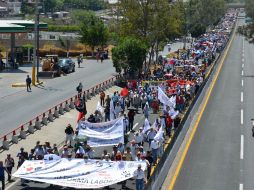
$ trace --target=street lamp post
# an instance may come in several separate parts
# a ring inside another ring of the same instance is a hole
[[[187,32],[187,16],[186,11],[187,13],[187,8],[184,8],[185,24],[185,28],[184,31],[185,29],[184,35],[185,33],[184,38],[184,45],[183,49],[185,50],[186,48],[187,34],[188,30]]]

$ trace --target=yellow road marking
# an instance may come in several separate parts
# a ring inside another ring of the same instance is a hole
[[[186,156],[189,149],[191,143],[198,127],[200,121],[202,117],[204,111],[210,98],[211,94],[212,91],[220,73],[221,69],[224,64],[225,58],[227,57],[229,49],[235,36],[235,32],[236,28],[235,26],[233,33],[233,37],[230,40],[229,44],[220,62],[220,64],[214,79],[209,90],[203,106],[202,105],[201,111],[199,115],[192,131],[185,147],[182,154],[179,162],[176,168],[176,170],[173,176],[170,184],[168,190],[173,190],[177,178],[179,174]]]

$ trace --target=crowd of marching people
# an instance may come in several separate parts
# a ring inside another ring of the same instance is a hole
[[[120,117],[123,117],[125,141],[113,146],[112,150],[106,149],[101,153],[100,159],[107,161],[118,161],[122,160],[131,161],[138,161],[146,163],[147,169],[144,176],[140,179],[137,177],[141,170],[137,170],[136,175],[140,189],[143,189],[144,182],[145,178],[149,179],[151,175],[152,167],[158,163],[158,159],[162,156],[166,140],[173,135],[175,130],[179,127],[182,117],[194,96],[197,94],[200,87],[204,82],[210,66],[225,46],[230,36],[230,32],[234,24],[236,13],[229,11],[219,24],[214,30],[209,31],[191,43],[187,49],[182,51],[178,50],[171,58],[160,57],[160,64],[147,75],[143,75],[139,80],[130,80],[122,90],[121,92],[116,91],[111,96],[102,91],[100,93],[100,100],[94,113],[87,115],[84,99],[80,96],[79,102],[76,103],[77,110],[82,113],[78,120],[86,120],[91,123],[98,123],[111,121]],[[25,160],[38,160],[60,158],[78,158],[91,159],[95,158],[95,150],[88,144],[87,140],[74,140],[79,130],[69,124],[64,131],[66,136],[65,145],[59,150],[55,143],[52,147],[49,141],[42,144],[38,141],[33,149],[29,151],[21,148],[17,156],[19,160],[16,167],[20,167]],[[11,155],[8,155],[4,163],[0,163],[0,167],[5,165],[8,173],[8,180],[11,180],[11,172],[15,164]],[[145,121],[142,127],[135,128],[134,123],[137,114],[144,114]],[[78,93],[82,94],[82,85],[81,82],[77,88]],[[158,114],[155,120],[151,122],[150,114]],[[121,183],[123,190],[126,186],[126,181]],[[22,180],[22,184],[26,181]]]

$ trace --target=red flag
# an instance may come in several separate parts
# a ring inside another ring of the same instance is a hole
[[[123,88],[121,91],[121,96],[126,97],[128,94],[129,93],[127,88]]]

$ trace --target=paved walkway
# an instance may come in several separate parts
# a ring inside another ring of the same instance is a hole
[[[46,142],[50,142],[52,146],[54,144],[55,144],[59,145],[63,143],[65,136],[65,132],[64,134],[65,127],[70,123],[75,129],[77,122],[77,120],[76,120],[78,113],[75,108],[69,112],[66,113],[47,125],[42,127],[41,130],[37,130],[34,134],[28,135],[26,139],[24,140],[19,141],[19,142],[20,143],[11,145],[9,150],[7,151],[2,151],[0,154],[0,160],[4,161],[7,155],[7,154],[11,154],[15,159],[15,163],[17,163],[18,159],[16,156],[22,146],[28,153],[29,153],[32,148],[34,148],[35,145],[37,141],[40,141],[42,144]],[[96,108],[97,103],[99,99],[99,95],[97,95],[90,100],[86,103],[87,107],[88,114],[94,112]],[[114,91],[119,91],[122,89],[120,88],[115,86],[105,91],[106,94],[112,95]]]

